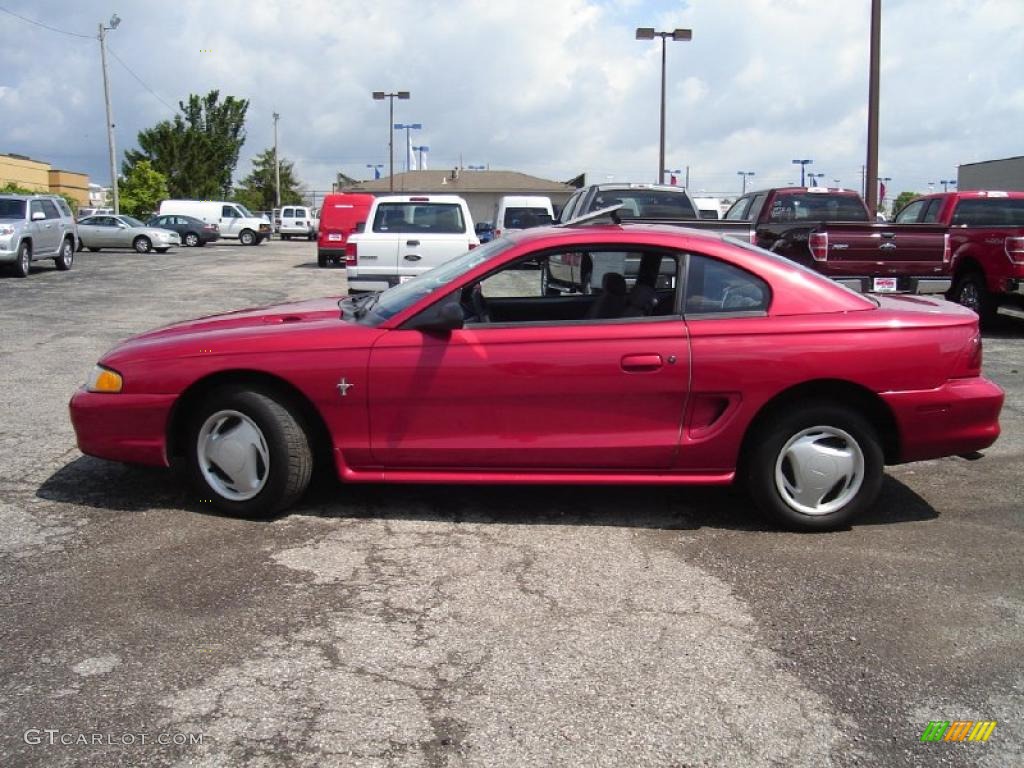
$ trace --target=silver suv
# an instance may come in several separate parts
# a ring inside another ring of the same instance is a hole
[[[11,264],[18,277],[28,277],[31,261],[53,258],[58,270],[64,271],[71,268],[78,245],[78,237],[75,219],[68,204],[62,197],[53,195],[32,195],[0,194],[0,265]]]

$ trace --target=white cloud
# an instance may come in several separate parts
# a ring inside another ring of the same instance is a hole
[[[371,100],[371,90],[409,89],[413,99],[395,103],[395,121],[423,123],[415,141],[430,146],[432,168],[477,162],[563,180],[584,170],[593,178],[652,180],[657,161],[660,41],[635,41],[635,26],[692,27],[693,41],[667,44],[667,165],[690,168],[695,187],[728,192],[739,189],[737,170],[755,170],[758,184],[784,184],[799,177],[791,158],[813,157],[814,168],[857,188],[865,155],[868,4],[809,0],[700,0],[689,2],[568,0],[495,3],[488,0],[308,0],[163,3],[152,0],[117,9],[124,21],[108,38],[115,53],[168,104],[214,89],[252,101],[238,176],[248,173],[250,159],[272,143],[272,111],[280,112],[280,149],[310,186],[324,190],[337,172],[367,176],[366,163],[387,162],[387,104]],[[923,189],[928,181],[955,176],[957,163],[1019,154],[1024,105],[1018,70],[1024,58],[1024,4],[1017,0],[887,1],[883,6],[883,72],[880,166],[896,188]],[[106,150],[97,42],[59,35],[7,17],[0,28],[0,97],[7,128],[0,151],[21,152],[87,171],[104,182]],[[110,62],[118,148],[131,147],[138,131],[170,116],[168,110],[114,60]],[[7,4],[12,10],[69,31],[90,35],[115,8],[110,2],[74,7],[52,0]],[[42,67],[37,50],[60,52]],[[403,135],[396,135],[398,164]]]

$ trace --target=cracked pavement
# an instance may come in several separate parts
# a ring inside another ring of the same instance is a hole
[[[1008,320],[985,339],[986,372],[1007,390],[1002,439],[978,462],[951,459],[889,468],[879,504],[851,530],[822,535],[790,535],[763,523],[740,493],[711,489],[343,486],[321,477],[296,511],[266,523],[232,519],[201,507],[173,473],[107,463],[77,453],[65,403],[101,353],[127,335],[180,319],[253,305],[344,292],[344,272],[315,267],[315,244],[277,241],[256,248],[222,245],[145,256],[126,252],[83,253],[68,274],[40,264],[26,281],[0,276],[0,377],[0,526],[0,763],[23,766],[664,766],[1003,766],[1024,763],[1024,717],[1021,460],[1024,443],[1024,322]],[[994,719],[1000,723],[987,744],[921,744],[920,732],[935,719]],[[201,743],[155,744],[158,734],[199,736]],[[25,732],[50,729],[58,743],[31,743]]]

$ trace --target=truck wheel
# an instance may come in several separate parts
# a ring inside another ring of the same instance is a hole
[[[983,274],[978,271],[971,271],[963,275],[957,282],[953,290],[951,299],[977,313],[982,323],[990,323],[996,316],[996,303],[994,298],[987,288]]]
[[[256,235],[250,230],[246,229],[241,231],[239,235],[239,239],[241,244],[246,246],[250,246],[256,244]]]
[[[74,247],[71,238],[65,238],[61,246],[60,254],[54,259],[56,267],[59,271],[66,271],[70,269],[73,263],[74,255]]]
[[[18,250],[16,260],[14,264],[14,272],[16,276],[23,278],[27,277],[30,273],[31,257],[31,245],[27,242],[22,242]]]

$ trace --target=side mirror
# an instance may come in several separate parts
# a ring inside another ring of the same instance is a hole
[[[441,332],[447,332],[464,327],[465,318],[463,309],[456,298],[452,298],[431,306],[406,323],[403,328],[407,330],[415,330]]]
[[[45,220],[45,213],[41,211],[36,211],[31,214],[31,221]]]

